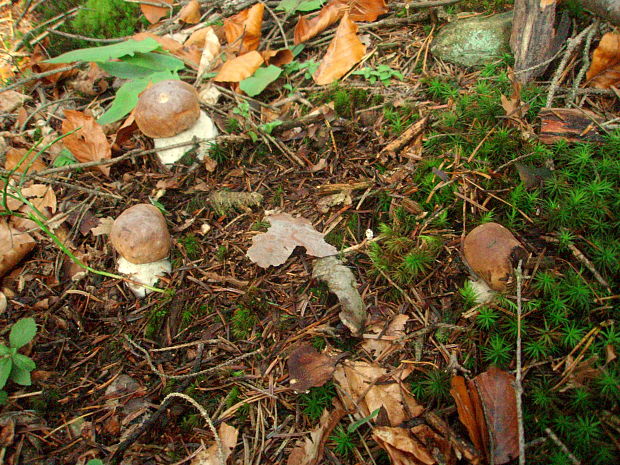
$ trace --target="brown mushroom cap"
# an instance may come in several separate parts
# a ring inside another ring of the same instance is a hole
[[[150,263],[163,259],[169,255],[170,247],[170,235],[163,215],[155,206],[148,204],[137,204],[124,211],[113,223],[110,235],[111,242],[120,255],[130,262],[136,264]]]
[[[190,128],[198,119],[200,112],[198,93],[194,87],[180,80],[165,80],[157,83],[140,94],[134,114],[136,124],[145,135],[154,138],[172,137]]]
[[[486,281],[490,288],[497,291],[506,291],[512,282],[513,264],[515,260],[524,259],[527,255],[526,251],[510,231],[498,223],[486,223],[474,228],[463,240],[462,249],[465,260],[475,274]]]

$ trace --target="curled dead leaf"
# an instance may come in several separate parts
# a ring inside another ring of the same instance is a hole
[[[268,50],[260,52],[264,60],[267,65],[281,66],[292,62],[294,58],[293,54],[290,49],[281,49],[277,50]]]
[[[198,69],[198,75],[200,76],[212,68],[219,57],[221,48],[219,40],[212,27],[204,28],[205,33],[204,39],[201,45],[202,49],[202,52]]]
[[[262,65],[264,61],[260,53],[256,51],[252,51],[242,55],[228,60],[223,64],[218,73],[213,79],[215,82],[239,82],[249,77]]]
[[[262,23],[265,5],[262,3],[257,3],[251,7],[240,12],[232,17],[224,19],[224,30],[228,44],[240,55],[257,49],[260,41]]]
[[[286,213],[266,215],[265,219],[271,224],[267,232],[256,235],[252,239],[252,245],[247,252],[248,258],[262,268],[267,268],[271,266],[279,266],[285,262],[297,246],[305,247],[307,254],[317,257],[323,257],[336,254],[338,249],[324,241],[324,235],[315,230],[309,220],[300,217],[296,218]]]
[[[171,10],[172,9],[165,5],[172,5],[174,0],[152,0],[147,4],[141,3],[140,6],[142,12],[147,20],[152,24],[158,23],[161,19],[168,15]],[[157,3],[163,6],[156,6],[152,3]]]
[[[312,387],[319,387],[324,385],[332,376],[339,357],[333,357],[320,353],[309,344],[306,343],[295,349],[289,356],[287,363],[291,388],[298,392],[302,392],[306,391]]]
[[[597,88],[607,89],[612,86],[616,87],[620,86],[620,33],[609,32],[604,34],[599,44],[594,51],[592,57],[592,61],[586,75],[587,82],[586,85]]]
[[[58,69],[67,67],[67,64],[56,64],[44,62],[48,57],[41,46],[37,43],[30,58],[30,66],[35,73],[42,73]],[[55,84],[60,81],[75,75],[78,73],[78,69],[71,69],[43,77],[41,80],[51,84]]]
[[[314,81],[319,85],[324,85],[329,84],[337,80],[343,76],[356,64],[363,58],[366,52],[366,48],[357,36],[358,27],[350,18],[349,14],[345,14],[342,19],[334,37],[328,48],[328,49],[313,77]]]
[[[65,146],[75,157],[79,162],[87,162],[111,159],[111,147],[101,126],[96,122],[94,118],[79,111],[69,110],[64,110],[65,118],[61,127],[64,135],[75,130],[72,134],[66,136],[62,141]],[[100,171],[107,176],[109,176],[110,166],[101,165],[95,167]]]

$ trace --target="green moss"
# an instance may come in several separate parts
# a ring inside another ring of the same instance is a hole
[[[72,29],[85,36],[99,38],[106,38],[123,37],[133,34],[141,16],[138,4],[128,3],[122,0],[87,0],[85,6],[79,12],[72,24]]]

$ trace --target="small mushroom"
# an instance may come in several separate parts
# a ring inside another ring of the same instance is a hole
[[[118,271],[128,276],[134,281],[150,286],[154,286],[162,275],[171,272],[171,264],[167,258],[170,251],[170,236],[164,216],[155,206],[148,204],[137,204],[124,211],[113,223],[110,234],[111,243],[120,255],[118,262]],[[127,283],[128,287],[132,290],[137,297],[143,297],[151,291],[139,284]]]
[[[484,280],[492,290],[503,292],[507,290],[512,283],[513,268],[520,259],[526,258],[527,253],[520,243],[509,230],[497,223],[485,223],[473,229],[463,240],[462,249],[465,260],[474,273]]]
[[[200,110],[199,97],[195,88],[181,80],[165,80],[157,83],[143,92],[140,96],[134,113],[137,126],[146,135],[154,139],[154,144],[161,162],[165,164],[171,164],[176,162],[192,147],[189,145],[163,150],[164,147],[191,142],[195,137],[199,139],[214,139],[217,135],[217,129],[214,123],[204,111]],[[207,152],[208,147],[202,143],[198,152],[198,158],[202,160]]]

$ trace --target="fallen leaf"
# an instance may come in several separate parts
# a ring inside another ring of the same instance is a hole
[[[156,6],[148,4],[140,4],[141,10],[147,20],[152,24],[158,23],[162,18],[168,15],[171,10],[171,8],[164,6]],[[152,0],[148,3],[155,3],[172,5],[174,0]]]
[[[314,430],[310,432],[310,437],[305,439],[303,443],[292,450],[287,461],[287,465],[317,465],[321,461],[325,445],[332,431],[345,414],[345,411],[341,408],[336,408],[331,414],[326,408],[320,418],[319,425]]]
[[[5,220],[0,220],[0,277],[4,275],[20,262],[35,246],[35,240],[27,233],[18,231],[7,224]]]
[[[451,388],[450,392],[456,403],[459,418],[461,422],[466,428],[471,441],[478,451],[486,457],[488,457],[489,445],[489,440],[488,431],[484,417],[480,398],[472,382],[467,382],[462,376],[454,376],[451,380]]]
[[[35,73],[42,73],[58,69],[67,67],[69,64],[57,64],[44,62],[48,57],[40,44],[36,44],[30,59],[30,66]],[[72,69],[52,74],[41,78],[42,81],[47,82],[51,84],[55,84],[60,81],[77,74],[79,69]]]
[[[333,357],[320,353],[310,344],[306,343],[295,349],[289,356],[287,363],[291,388],[298,392],[304,392],[313,387],[319,387],[324,385],[332,376],[339,357]]]
[[[366,307],[359,292],[357,283],[352,271],[342,263],[338,257],[332,256],[328,256],[316,261],[313,268],[313,278],[326,282],[330,291],[336,294],[341,304],[342,311],[338,315],[344,325],[348,327],[354,336],[360,336],[363,330],[367,319]]]
[[[101,126],[97,123],[93,117],[84,114],[83,112],[71,110],[64,110],[65,118],[67,118],[63,121],[62,128],[63,135],[75,130],[76,131],[62,139],[65,146],[75,157],[79,162],[87,162],[111,159],[111,148],[109,143]],[[107,176],[109,176],[110,166],[101,165],[95,167]]]
[[[391,373],[381,366],[363,361],[343,361],[334,372],[334,379],[342,391],[341,399],[346,410],[351,412],[358,419],[367,417],[377,409],[381,409],[388,426],[397,426],[422,414],[425,409],[417,403],[403,382],[404,378],[410,374],[411,369],[392,369]]]
[[[331,0],[328,4],[323,7],[317,15],[309,19],[308,16],[300,16],[294,31],[294,41],[295,45],[306,41],[320,33],[327,28],[341,19],[347,10],[352,21],[362,21],[369,22],[374,21],[381,15],[387,13],[389,9],[386,4],[385,0]]]
[[[374,356],[375,360],[379,360],[385,356],[393,347],[401,347],[405,343],[397,341],[405,335],[405,327],[409,317],[404,314],[397,314],[386,327],[385,322],[376,323],[368,327],[368,334],[364,336],[364,340],[361,346],[369,353]]]
[[[262,23],[265,5],[262,3],[257,3],[251,7],[240,12],[232,17],[224,19],[224,29],[227,41],[239,55],[252,51],[257,49],[260,41]]]
[[[554,174],[551,170],[545,167],[536,167],[532,165],[519,163],[514,163],[520,178],[528,190],[542,186],[546,179],[548,179]]]
[[[30,96],[12,90],[8,90],[0,93],[0,113],[11,113],[23,105],[26,101],[31,100]]]
[[[612,86],[616,87],[620,86],[620,33],[609,33],[604,34],[599,44],[594,51],[592,57],[592,61],[586,75],[587,80],[586,85],[597,88],[607,89]]]
[[[309,220],[300,217],[296,218],[287,213],[266,214],[265,218],[271,225],[267,232],[255,235],[252,239],[252,245],[247,252],[248,258],[262,268],[267,268],[271,266],[279,266],[285,262],[297,246],[305,247],[307,254],[317,257],[323,257],[337,254],[337,249],[324,241],[324,235],[316,231]]]
[[[146,38],[151,38],[157,41],[161,45],[164,50],[168,51],[183,61],[187,65],[195,69],[198,69],[202,52],[200,47],[194,44],[185,45],[168,36],[161,37],[149,32],[141,32],[133,35],[131,38],[137,41],[143,40]]]
[[[281,66],[292,62],[294,58],[293,54],[290,49],[281,49],[277,50],[268,50],[260,52],[264,60],[267,65]]]
[[[221,47],[219,40],[212,27],[205,28],[205,36],[202,45],[202,52],[198,69],[198,76],[200,76],[211,69],[219,56]]]
[[[387,453],[391,460],[391,465],[417,465],[421,464],[428,465],[435,465],[437,462],[422,443],[406,428],[383,426],[378,426],[373,428],[372,433],[373,438]]]
[[[32,150],[29,154],[27,149],[11,148],[6,152],[5,169],[8,170],[15,170],[17,173],[34,172],[45,170],[47,166],[37,155],[37,150]]]
[[[196,0],[191,0],[179,11],[179,19],[184,22],[190,24],[197,24],[200,20],[201,16],[200,7],[200,3]]]
[[[264,62],[260,53],[256,51],[252,51],[242,55],[228,60],[223,64],[218,73],[213,79],[215,82],[239,82],[251,76]]]
[[[220,458],[219,448],[217,443],[212,444],[209,448],[201,451],[194,457],[190,463],[190,465],[224,465],[231,454],[236,445],[238,436],[238,430],[234,427],[222,422],[218,429],[218,433],[221,443],[223,457]]]
[[[108,89],[108,83],[106,79],[109,75],[94,63],[90,63],[88,70],[80,71],[75,79],[68,80],[68,86],[76,90],[81,93],[92,96],[101,94]]]
[[[37,223],[29,218],[31,214],[40,218],[39,212],[46,218],[51,218],[57,209],[57,200],[52,187],[48,185],[38,184],[32,184],[21,189],[21,193],[33,206],[36,212],[28,205],[22,202],[18,199],[11,198],[7,199],[7,205],[11,210],[20,212],[24,217],[12,216],[10,222],[12,227],[21,231],[26,231],[39,228]],[[54,229],[58,226],[48,223],[48,227]]]
[[[366,52],[366,48],[359,39],[357,35],[358,26],[350,19],[349,14],[345,14],[342,19],[334,37],[328,48],[328,49],[313,77],[314,81],[319,85],[324,85],[332,83],[343,76],[356,64],[362,59]]]
[[[117,131],[114,137],[114,143],[112,144],[115,150],[120,150],[125,142],[130,139],[131,135],[139,129],[135,120],[135,107],[124,121]]]
[[[106,235],[110,235],[112,226],[115,220],[114,218],[108,217],[100,218],[98,225],[90,230],[94,237],[95,236]]]

